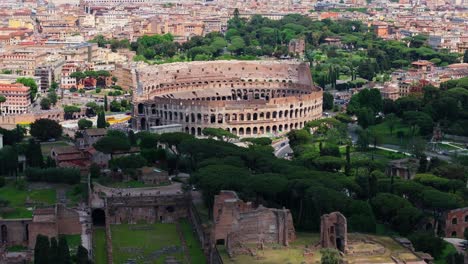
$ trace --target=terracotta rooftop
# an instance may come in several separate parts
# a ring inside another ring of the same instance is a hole
[[[16,83],[14,84],[0,84],[0,92],[10,92],[14,91],[19,92],[28,92],[30,88],[20,83]]]

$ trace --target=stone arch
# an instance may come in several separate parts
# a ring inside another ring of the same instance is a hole
[[[457,232],[456,231],[452,231],[451,233],[451,237],[457,237]]]
[[[246,129],[246,135],[251,135],[251,129],[252,128],[248,127]]]
[[[105,226],[106,222],[106,217],[105,212],[103,209],[97,208],[99,209],[94,209],[92,212],[92,221],[94,226]]]
[[[266,129],[266,133],[270,133],[271,131],[271,130],[270,126],[267,126]]]
[[[277,126],[275,125],[273,125],[272,130],[273,133],[276,133],[277,131]]]
[[[146,130],[146,119],[145,118],[141,118],[140,123],[141,129]]]
[[[264,127],[262,126],[259,127],[259,132],[260,134],[264,134]]]
[[[283,125],[279,125],[278,129],[280,133],[282,130],[283,132]]]
[[[239,129],[239,136],[243,136],[244,134],[244,129],[245,128],[241,127]]]
[[[258,114],[256,113],[253,114],[253,119],[254,121],[258,119]]]
[[[235,135],[237,135],[237,129],[236,128],[232,128],[231,133]]]
[[[216,122],[216,118],[215,114],[211,114],[210,117],[210,123],[212,123],[212,124]]]
[[[197,129],[197,135],[200,136],[202,135],[202,130],[199,126]]]
[[[196,133],[195,130],[196,132],[195,127],[191,127],[191,135],[196,135]]]
[[[144,106],[141,102],[139,105],[138,103],[138,114],[143,114],[144,112]]]
[[[258,128],[257,127],[253,127],[253,133],[254,135],[258,134]]]

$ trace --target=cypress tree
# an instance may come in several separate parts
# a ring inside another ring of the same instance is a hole
[[[26,150],[26,154],[27,162],[30,167],[41,167],[44,165],[43,162],[43,158],[40,144],[33,139],[30,139],[27,146]]]
[[[104,111],[108,111],[108,102],[107,95],[105,95],[104,98]]]
[[[48,257],[50,244],[49,246],[49,240],[47,236],[39,235],[37,235],[36,240],[36,242],[34,250],[34,264],[50,264],[49,259]]]
[[[135,136],[135,132],[134,134],[133,130],[130,130],[128,134],[128,138],[131,145],[134,146],[136,145],[137,141]]]
[[[346,147],[346,156],[345,173],[346,175],[350,175],[351,168],[350,153],[350,147],[348,144]]]
[[[66,239],[65,236],[61,236],[59,237],[58,248],[58,263],[63,264],[72,264],[71,259],[68,244]]]
[[[54,237],[50,239],[50,243],[49,256],[50,263],[59,263],[58,256],[58,243],[56,238]]]
[[[86,248],[85,248],[81,245],[79,245],[77,250],[76,261],[77,264],[88,264],[89,262],[88,256],[88,252]]]
[[[105,114],[104,111],[100,111],[98,114],[97,121],[97,128],[105,128],[106,126]]]

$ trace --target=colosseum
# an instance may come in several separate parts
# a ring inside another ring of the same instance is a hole
[[[314,86],[308,64],[294,60],[280,61],[221,61],[176,63],[160,65],[146,66],[135,71],[136,90],[134,94],[134,114],[133,127],[139,130],[148,130],[152,127],[164,125],[180,124],[185,132],[198,136],[202,135],[202,130],[207,127],[222,128],[240,137],[273,136],[304,127],[306,122],[320,118],[322,114],[322,90]]]

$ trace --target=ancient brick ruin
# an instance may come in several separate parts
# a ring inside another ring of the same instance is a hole
[[[243,244],[252,243],[263,245],[268,243],[272,243],[287,246],[290,242],[295,240],[295,230],[293,224],[292,215],[288,209],[280,209],[268,208],[261,206],[255,208],[251,202],[245,202],[239,199],[236,193],[232,191],[221,191],[220,194],[215,196],[213,211],[213,215],[214,225],[212,235],[215,243],[225,245],[229,254],[233,254],[244,253]]]
[[[348,244],[347,231],[347,221],[344,215],[339,212],[331,212],[333,213],[323,215],[321,218],[320,237],[320,243],[323,248],[334,248],[342,252],[346,253]]]
[[[41,234],[50,237],[57,237],[62,234],[81,234],[81,227],[79,215],[75,210],[66,208],[64,205],[58,204],[55,207],[49,208],[34,209],[32,218],[18,219],[4,219],[0,220],[0,245],[12,246],[13,245],[22,245],[32,249],[35,245],[36,235]]]
[[[303,128],[306,122],[320,118],[322,114],[322,90],[314,86],[308,64],[302,62],[286,60],[282,61],[221,61],[178,63],[148,66],[137,69],[135,77],[137,89],[134,94],[134,127],[140,130],[147,130],[154,126],[181,124],[184,132],[200,136],[203,129],[208,127],[221,128],[239,136],[261,136],[288,132],[293,129]]]

